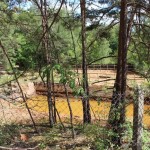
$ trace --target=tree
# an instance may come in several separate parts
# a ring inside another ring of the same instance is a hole
[[[116,77],[113,94],[112,101],[112,103],[109,116],[109,122],[111,125],[114,132],[117,133],[117,137],[114,137],[112,141],[118,145],[121,145],[122,143],[122,139],[124,131],[124,127],[123,126],[125,122],[125,118],[126,96],[126,89],[127,71],[127,56],[128,48],[130,45],[132,40],[130,40],[132,37],[132,33],[134,33],[133,27],[135,23],[134,15],[135,16],[137,17],[137,13],[140,9],[140,14],[141,12],[141,7],[143,10],[143,12],[148,11],[149,11],[149,6],[148,1],[143,1],[141,4],[141,1],[139,1],[128,3],[128,1],[126,0],[122,0],[120,10],[121,8],[120,15],[120,21],[118,45],[118,53],[117,72]],[[139,27],[141,24],[142,23],[138,23]]]
[[[148,14],[149,14],[148,6],[149,6],[147,2],[141,4],[143,5],[137,3],[136,8],[136,18],[134,21],[133,27],[133,31],[131,34],[131,43],[129,46],[129,54],[128,58],[130,63],[132,63],[135,67],[136,71],[138,71],[142,76],[148,80],[149,80],[150,75],[150,47],[149,40],[150,36],[149,31],[150,27],[149,23],[150,17]]]
[[[88,50],[87,53],[87,63],[89,64],[91,62],[95,60],[99,60],[97,59],[108,56],[112,54],[112,49],[110,48],[110,44],[108,40],[106,39],[108,38],[99,37]],[[97,61],[94,63],[99,64],[107,64],[111,63],[110,59],[104,59],[100,61]],[[89,42],[94,38],[92,38],[94,34],[90,33],[89,34],[87,38],[87,43],[91,43]]]
[[[82,41],[82,63],[83,79],[83,88],[84,92],[82,100],[83,110],[83,122],[86,123],[90,123],[91,121],[90,107],[89,100],[89,94],[88,79],[87,71],[86,56],[86,29],[85,25],[86,19],[86,15],[85,10],[86,10],[85,6],[86,2],[85,0],[80,0],[81,14],[81,19],[82,27],[81,31]]]
[[[113,94],[111,108],[110,107],[110,112],[109,123],[111,124],[112,128],[112,130],[118,135],[115,137],[113,137],[113,142],[117,144],[117,145],[121,145],[122,143],[123,129],[123,125],[125,122],[125,106],[126,90],[127,67],[126,69],[127,62],[127,2],[126,0],[122,0],[121,3],[120,21],[119,34],[119,38],[118,53],[117,72],[116,77]]]
[[[61,8],[64,1],[62,1],[61,5],[58,11],[56,16],[54,18],[49,27],[48,16],[49,16],[48,9],[47,4],[48,6],[48,1],[46,0],[37,1],[39,0],[33,0],[33,1],[36,5],[38,8],[40,12],[42,23],[42,39],[41,37],[42,43],[42,49],[44,56],[45,57],[43,57],[46,62],[46,66],[45,73],[46,77],[47,93],[47,97],[49,112],[49,119],[50,127],[53,127],[54,121],[54,108],[52,100],[52,91],[51,78],[51,74],[50,72],[53,64],[52,63],[51,50],[51,46],[49,42],[50,42],[49,38],[50,36],[50,32],[51,28],[55,21],[59,13]],[[40,42],[39,40],[39,46],[40,44],[41,40]]]

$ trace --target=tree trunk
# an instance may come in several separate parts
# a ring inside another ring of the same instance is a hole
[[[53,98],[53,102],[54,112],[53,116],[54,114],[53,119],[54,117],[54,123],[57,123],[57,119],[56,115],[57,117],[56,110],[56,103],[55,90],[54,77],[54,73],[52,69],[52,75],[51,73],[52,79],[52,86]]]
[[[39,1],[41,2],[41,8],[40,12],[41,10],[42,22],[42,26],[44,35],[42,43],[44,49],[45,55],[46,63],[47,67],[51,62],[50,56],[51,58],[49,47],[50,49],[49,40],[48,25],[48,21],[47,6],[47,2],[48,1],[44,0]],[[47,90],[48,94],[47,92],[47,97],[49,112],[49,119],[50,127],[53,127],[54,121],[53,115],[54,117],[53,108],[52,96],[51,89],[51,80],[50,75],[51,75],[48,69],[47,72]]]
[[[122,95],[121,98],[121,106],[120,119],[120,123],[122,126],[125,122],[125,114],[126,98],[126,94],[127,78],[127,0],[124,0],[122,3],[122,10],[121,17],[122,23],[120,31],[121,29],[122,31],[121,37],[122,39],[122,43],[121,47],[122,51],[122,73],[121,94]],[[120,129],[123,130],[124,130],[124,128]],[[120,131],[123,132],[125,131]]]
[[[118,54],[117,71],[115,84],[112,98],[112,102],[109,115],[109,123],[111,126],[114,132],[118,134],[117,138],[116,136],[112,138],[113,142],[118,145],[121,145],[122,141],[123,131],[124,133],[123,125],[125,122],[125,106],[126,90],[126,86],[127,70],[126,65],[127,67],[127,0],[122,0],[121,3],[120,22],[119,37]]]
[[[83,111],[83,122],[86,123],[90,123],[91,121],[90,107],[89,100],[89,94],[88,79],[87,71],[86,58],[86,25],[85,27],[86,19],[86,11],[85,7],[86,1],[84,0],[80,0],[81,13],[81,17],[82,31],[81,30],[82,38],[82,63],[83,79],[83,86],[84,94],[82,99]]]
[[[75,136],[73,123],[73,114],[70,102],[67,89],[66,86],[66,84],[62,84],[64,85],[65,93],[67,100],[67,102],[70,114],[70,121],[72,133],[72,137],[74,140]]]

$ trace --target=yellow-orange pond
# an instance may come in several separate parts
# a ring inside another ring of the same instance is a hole
[[[94,100],[90,100],[90,106],[92,118],[95,119],[107,120],[110,107],[111,103],[109,102],[101,101],[98,105],[98,102]],[[35,97],[31,98],[33,99],[28,100],[28,106],[32,109],[38,112],[48,112],[48,105],[46,96],[40,96],[42,95]],[[83,114],[82,113],[82,103],[80,99],[73,98],[69,98],[73,114],[73,117],[77,119],[82,119]],[[56,99],[56,107],[61,116],[65,117],[69,117],[69,111],[67,103],[66,98],[58,97]],[[144,117],[143,119],[144,125],[150,128],[150,105],[144,105]],[[132,121],[133,119],[133,104],[131,104],[127,106],[126,114],[127,118],[127,120]]]

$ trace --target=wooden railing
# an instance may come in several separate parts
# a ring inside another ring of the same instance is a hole
[[[117,65],[115,64],[108,64],[102,65],[104,64],[100,65],[102,64],[92,64],[94,65],[90,65],[89,64],[88,69],[95,70],[116,70],[117,69]],[[134,71],[134,66],[130,64],[127,65],[127,70],[130,71]],[[79,67],[77,68],[80,69],[82,68],[82,65],[76,65],[78,66],[73,65],[73,68]]]

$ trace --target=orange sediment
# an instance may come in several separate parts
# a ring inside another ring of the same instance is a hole
[[[107,120],[110,108],[111,103],[110,102],[102,101],[98,104],[98,102],[94,100],[90,100],[90,106],[92,118],[94,120]],[[46,96],[42,96],[40,95],[36,97],[31,98],[33,99],[28,100],[28,106],[32,109],[38,112],[48,112],[48,105]],[[73,114],[74,119],[82,119],[83,116],[82,102],[80,99],[72,98],[70,98],[70,102]],[[66,99],[65,98],[57,97],[56,100],[56,107],[60,115],[61,116],[65,117],[69,117],[69,110]],[[150,109],[150,105],[144,105],[144,113],[143,122],[145,126],[150,127]],[[127,120],[131,121],[132,123],[133,119],[133,104],[131,104],[127,106],[126,111]]]

